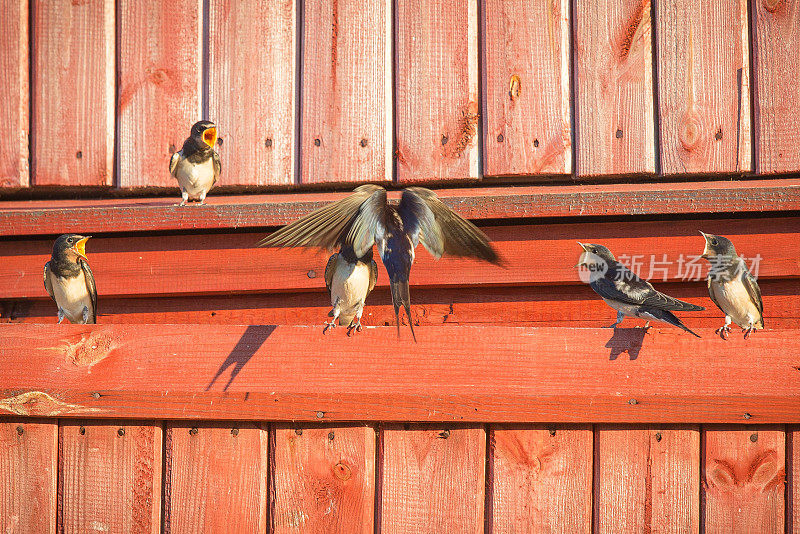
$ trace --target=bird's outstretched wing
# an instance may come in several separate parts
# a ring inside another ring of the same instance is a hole
[[[641,279],[635,274],[620,264],[610,266],[605,276],[592,281],[590,285],[601,297],[630,304],[648,306],[664,310],[683,311],[699,311],[705,308],[673,298],[658,291],[648,282]]]
[[[409,187],[403,191],[398,211],[406,230],[411,236],[414,246],[420,241],[431,254],[438,259],[444,254],[463,257],[471,257],[496,264],[500,264],[500,258],[484,233],[473,224],[454,212],[441,201],[433,191],[419,187]]]
[[[332,282],[336,266],[336,262],[340,253],[333,253],[330,257],[326,265],[324,276],[327,289],[328,289],[329,293],[331,292]]]
[[[54,301],[56,300],[54,294],[52,286],[49,275],[50,273],[50,263],[49,261],[45,263],[43,276],[44,278],[44,285],[46,290],[49,295]]]
[[[87,262],[81,259],[78,260],[83,271],[86,282],[86,286],[92,303],[92,324],[96,324],[97,310],[97,293],[94,276]]]
[[[178,163],[181,157],[180,151],[176,151],[178,152],[173,153],[170,159],[169,166],[169,170],[171,175],[176,176],[176,171]]]

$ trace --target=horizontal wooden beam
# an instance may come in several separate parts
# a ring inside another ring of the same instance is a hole
[[[642,215],[782,211],[800,210],[800,177],[770,180],[575,185],[516,186],[445,189],[436,191],[452,207],[465,217],[473,219]],[[173,198],[13,201],[0,202],[0,236],[50,235],[73,231],[85,233],[101,233],[267,227],[282,225],[347,194],[311,192],[244,196],[211,195],[206,206],[176,207],[177,195]]]
[[[617,329],[478,327],[418,327],[416,344],[405,327],[399,340],[394,327],[368,328],[351,338],[340,328],[325,336],[318,327],[177,325],[95,326],[67,325],[0,325],[0,413],[19,416],[309,421],[397,421],[697,423],[800,423],[800,339],[796,330],[760,331],[745,341],[737,329],[727,342],[717,338],[710,329],[701,329],[702,340],[673,328]]]

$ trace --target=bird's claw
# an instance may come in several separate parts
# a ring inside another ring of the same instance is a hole
[[[753,326],[751,326],[747,328],[743,328],[742,331],[744,334],[744,339],[748,339],[751,334],[755,329]]]
[[[357,332],[361,332],[362,330],[362,326],[360,322],[360,321],[356,323],[352,323],[348,326],[347,333],[348,336],[351,336],[354,331]]]
[[[323,334],[326,334],[329,329],[334,329],[336,326],[333,320],[330,322],[326,322],[324,327],[323,330]]]
[[[730,334],[731,329],[729,325],[724,325],[716,330],[715,329],[715,334],[719,335],[723,340],[727,340],[728,336],[729,332]]]

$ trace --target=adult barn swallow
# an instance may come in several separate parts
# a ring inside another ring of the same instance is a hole
[[[705,308],[667,296],[658,291],[648,282],[643,280],[616,260],[608,248],[597,244],[585,244],[578,242],[584,251],[581,255],[578,265],[592,268],[589,284],[595,292],[599,294],[608,305],[617,310],[617,320],[610,327],[614,328],[623,321],[625,315],[661,321],[674,325],[695,336],[700,337],[683,324],[671,311],[699,311]]]
[[[65,316],[71,323],[84,324],[95,324],[97,313],[97,293],[94,278],[85,254],[85,244],[90,237],[73,234],[65,234],[57,238],[54,244],[51,259],[44,265],[44,286],[48,293],[58,306],[58,320],[60,324]]]
[[[207,194],[215,184],[221,172],[221,163],[218,155],[213,149],[217,140],[217,129],[214,123],[207,121],[199,121],[192,126],[189,138],[186,139],[181,150],[173,154],[170,160],[169,167],[170,172],[177,180],[181,191],[182,199],[181,206],[185,205],[189,200],[199,200],[200,205],[203,205]]]
[[[355,331],[361,332],[362,327],[360,322],[363,312],[365,300],[368,295],[373,289],[377,280],[377,265],[373,258],[372,248],[368,249],[363,257],[357,257],[351,246],[343,245],[339,253],[335,253],[329,258],[325,271],[325,282],[330,294],[332,309],[328,316],[332,318],[323,331],[334,327],[337,319],[342,326],[348,325],[348,335]]]
[[[361,258],[375,243],[388,274],[399,336],[399,307],[405,308],[413,336],[416,342],[410,311],[409,275],[415,256],[415,248],[420,242],[437,260],[444,254],[463,257],[471,257],[497,264],[501,263],[498,255],[483,232],[443,204],[433,191],[418,187],[409,187],[404,190],[398,205],[388,204],[386,189],[375,185],[361,185],[349,196],[328,205],[282,228],[263,240],[259,245],[322,247],[333,251],[336,247],[352,247],[355,256]]]
[[[725,324],[715,332],[726,340],[732,321],[743,329],[745,340],[754,330],[763,329],[763,303],[760,289],[755,278],[749,271],[743,259],[738,256],[731,241],[724,237],[700,232],[706,241],[702,257],[707,259],[711,265],[707,280],[710,298],[726,315]]]

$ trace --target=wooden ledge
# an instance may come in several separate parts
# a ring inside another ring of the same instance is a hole
[[[398,341],[394,327],[369,328],[349,339],[341,327],[324,337],[319,327],[175,325],[0,325],[0,412],[9,415],[60,417],[314,421],[397,421],[690,423],[800,423],[800,339],[796,330],[762,331],[745,341],[737,329],[727,342],[715,337],[711,329],[701,329],[702,340],[672,328],[617,329],[478,327],[419,327],[417,345],[405,326]]]
[[[465,217],[477,220],[510,218],[645,215],[696,213],[718,213],[799,210],[800,206],[800,177],[770,180],[629,184],[482,187],[437,190],[444,200]],[[205,206],[176,207],[177,196],[165,198],[13,201],[0,202],[0,235],[10,236],[58,234],[79,229],[81,233],[100,233],[266,227],[282,225],[349,193],[286,193],[282,194],[235,196],[210,196]]]

